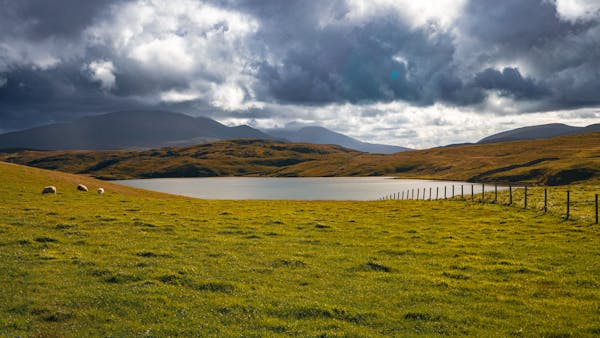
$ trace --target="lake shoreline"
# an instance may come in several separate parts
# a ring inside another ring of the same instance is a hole
[[[481,193],[483,185],[479,183],[455,181],[412,179],[404,179],[388,176],[371,176],[367,177],[215,177],[139,179],[110,181],[113,183],[166,193],[195,198],[214,200],[268,200],[317,201],[370,201],[380,199],[387,196],[396,199],[442,199],[457,196],[471,194],[471,186],[475,195]],[[498,191],[505,190],[509,187],[498,185]]]

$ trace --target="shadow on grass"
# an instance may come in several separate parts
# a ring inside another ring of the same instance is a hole
[[[234,292],[235,288],[233,284],[222,282],[212,282],[200,283],[189,278],[171,274],[169,275],[164,275],[157,278],[160,281],[165,284],[177,286],[183,286],[200,291],[217,292],[225,293],[230,294]]]

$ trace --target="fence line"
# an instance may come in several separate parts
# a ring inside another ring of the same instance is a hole
[[[592,219],[594,224],[599,224],[599,193],[594,193],[592,201],[580,196],[585,193],[587,197],[587,191],[579,191],[577,199],[573,200],[571,195],[572,191],[568,188],[556,188],[556,192],[550,197],[548,187],[543,188],[543,196],[541,200],[538,194],[537,201],[527,185],[522,186],[522,194],[516,190],[515,192],[513,185],[509,185],[506,190],[507,194],[502,194],[498,188],[498,184],[494,184],[493,190],[493,200],[491,196],[486,200],[486,189],[485,184],[481,184],[481,199],[477,202],[496,204],[508,206],[519,206],[514,202],[522,199],[522,209],[537,209],[545,213],[558,213],[566,220],[574,218],[573,211],[579,212],[576,218]],[[448,186],[444,185],[443,198],[440,198],[440,186],[435,186],[435,198],[433,198],[433,187],[429,187],[429,195],[427,199],[427,189],[423,188],[422,195],[419,187],[417,190],[415,199],[415,188],[407,189],[378,198],[378,200],[427,200],[431,201],[440,200],[449,200],[468,201],[464,194],[464,185],[460,184],[460,196],[456,192],[455,185],[451,186],[452,195],[448,197]],[[474,184],[471,184],[471,203],[475,203],[475,197]],[[566,192],[566,196],[561,198],[557,194],[561,191]],[[534,188],[534,192],[542,193],[542,190]],[[488,194],[492,193],[488,188]],[[581,215],[583,212],[585,216]]]

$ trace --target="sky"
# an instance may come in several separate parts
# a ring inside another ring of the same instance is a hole
[[[493,133],[522,126],[550,123],[564,123],[579,126],[600,122],[600,0],[326,0],[233,0],[211,1],[181,0],[52,0],[0,0],[0,133],[56,122],[69,121],[87,115],[134,109],[162,109],[197,116],[207,116],[228,125],[246,124],[260,129],[319,125],[365,141],[420,148],[475,141]]]

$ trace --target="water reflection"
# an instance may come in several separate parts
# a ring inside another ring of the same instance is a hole
[[[219,177],[217,178],[178,178],[123,180],[115,183],[167,193],[205,199],[238,200],[250,200],[254,199],[265,200],[374,200],[387,196],[406,197],[412,193],[414,200],[418,194],[419,199],[429,199],[430,195],[434,199],[444,197],[444,186],[446,197],[452,197],[452,186],[454,186],[454,195],[460,196],[462,190],[465,196],[470,196],[472,185],[474,194],[481,193],[482,184],[473,184],[466,182],[401,179],[386,177],[355,177],[283,178]],[[491,191],[494,187],[488,186],[485,191]]]

